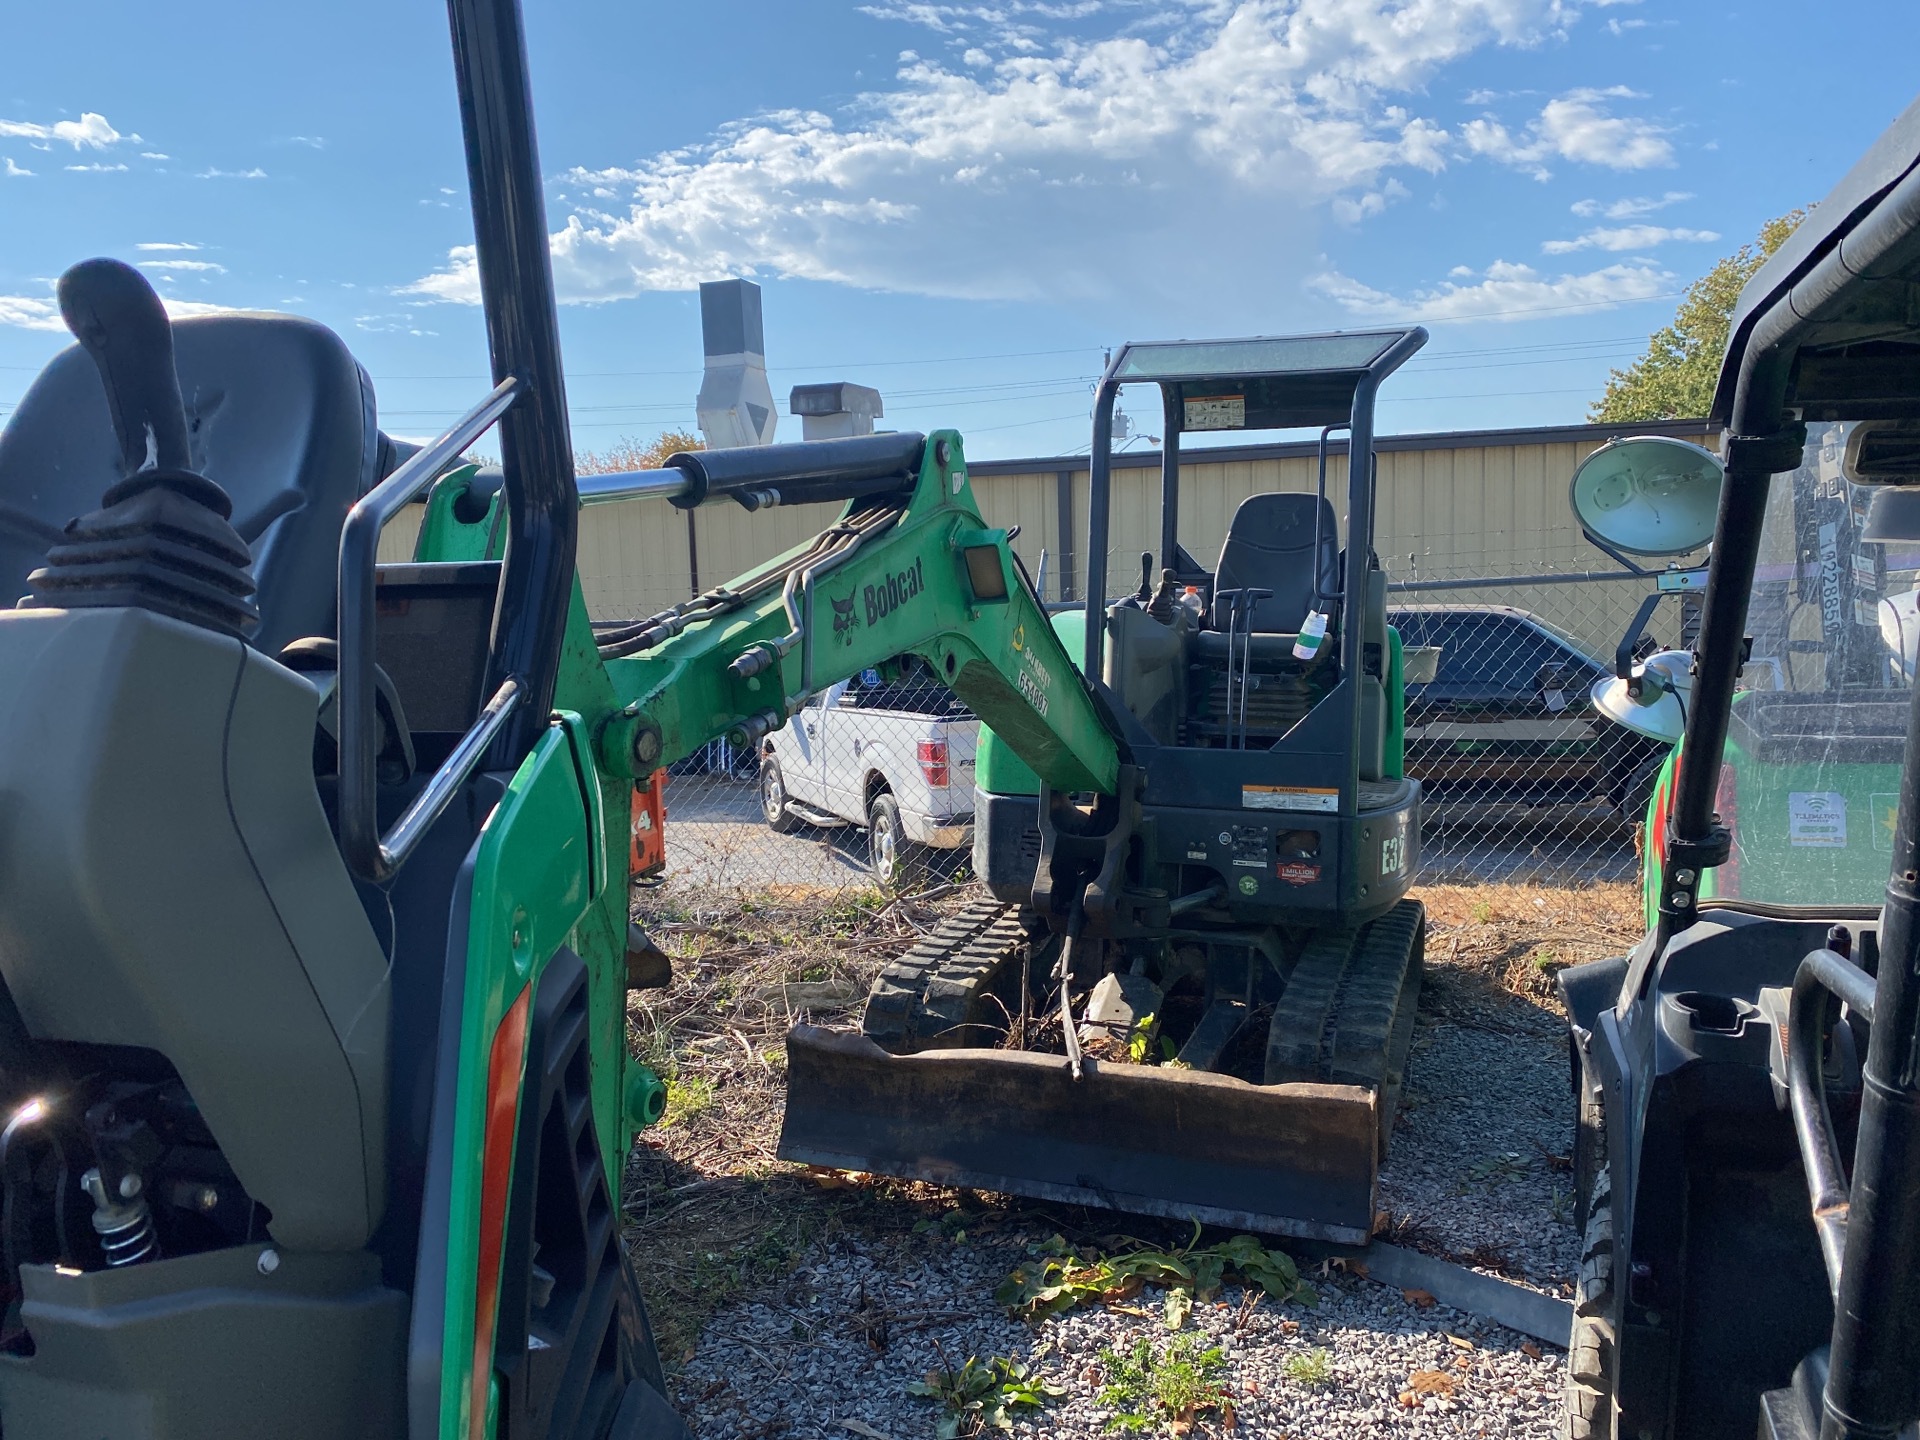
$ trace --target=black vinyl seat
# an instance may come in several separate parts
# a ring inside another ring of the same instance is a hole
[[[1317,607],[1316,570],[1319,591],[1334,592],[1338,577],[1338,537],[1332,504],[1317,495],[1275,492],[1248,496],[1236,509],[1221,550],[1214,581],[1214,592],[1252,588],[1272,591],[1272,596],[1255,603],[1250,629],[1255,633],[1297,633],[1307,614]],[[1208,618],[1209,629],[1226,629],[1224,606],[1220,615]],[[1318,563],[1314,564],[1317,539]]]
[[[1320,600],[1315,592],[1337,593],[1340,564],[1335,516],[1331,504],[1317,495],[1275,492],[1248,496],[1236,509],[1220,554],[1205,628],[1195,636],[1196,658],[1226,662],[1227,631],[1233,612],[1231,599],[1219,599],[1227,591],[1254,589],[1273,593],[1252,603],[1250,619],[1244,611],[1234,625],[1241,634],[1252,633],[1255,661],[1267,659],[1266,651],[1291,653],[1292,643],[1309,611],[1332,604]],[[1260,637],[1277,637],[1262,645]]]
[[[348,510],[378,479],[383,455],[371,382],[337,334],[315,322],[281,315],[224,315],[175,321],[172,330],[194,468],[220,484],[233,499],[233,526],[251,548],[262,623],[250,642],[270,656],[294,639],[334,633],[339,535]],[[93,363],[77,345],[53,358],[23,397],[0,436],[0,608],[26,592],[26,581],[69,520],[97,509],[103,493],[121,478],[120,458],[101,381]]]

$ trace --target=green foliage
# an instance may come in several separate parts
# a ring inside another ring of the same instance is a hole
[[[715,1101],[715,1088],[712,1080],[703,1076],[687,1076],[669,1079],[667,1083],[667,1102],[660,1123],[663,1128],[683,1123],[711,1108]]]
[[[1791,234],[1808,213],[1802,208],[1764,223],[1756,240],[1723,259],[1688,289],[1671,324],[1651,336],[1646,353],[1628,369],[1611,371],[1603,397],[1590,407],[1589,418],[1596,423],[1619,423],[1705,416],[1708,412],[1728,336],[1733,308],[1742,287]]]
[[[1128,1041],[1128,1059],[1132,1064],[1145,1064],[1150,1052],[1153,1028],[1156,1016],[1149,1014],[1138,1019]]]
[[[1332,1376],[1332,1358],[1329,1351],[1319,1348],[1287,1355],[1281,1362],[1281,1371],[1287,1379],[1309,1390],[1318,1390],[1330,1383]]]
[[[1001,1357],[990,1357],[985,1363],[972,1356],[957,1370],[930,1371],[922,1381],[908,1384],[907,1393],[935,1401],[943,1408],[936,1427],[937,1440],[955,1440],[959,1437],[977,1435],[987,1428],[1011,1430],[1015,1410],[1036,1410],[1068,1392],[1034,1375],[1025,1364]]]
[[[1097,1401],[1117,1411],[1106,1423],[1106,1429],[1134,1432],[1162,1429],[1182,1434],[1191,1429],[1195,1420],[1228,1404],[1220,1382],[1226,1368],[1224,1353],[1194,1333],[1174,1337],[1163,1351],[1156,1351],[1150,1339],[1140,1338],[1127,1354],[1104,1350],[1099,1357],[1109,1378]]]
[[[1129,1298],[1146,1285],[1160,1285],[1203,1299],[1213,1297],[1230,1276],[1260,1287],[1275,1300],[1313,1305],[1318,1297],[1301,1279],[1292,1258],[1282,1251],[1269,1249],[1251,1235],[1239,1235],[1215,1245],[1198,1249],[1194,1243],[1170,1251],[1144,1246],[1112,1256],[1076,1253],[1058,1236],[1033,1249],[1031,1258],[1014,1269],[996,1290],[995,1300],[1013,1314],[1035,1322],[1094,1301],[1111,1302]],[[1174,1329],[1174,1308],[1169,1306],[1167,1320]]]

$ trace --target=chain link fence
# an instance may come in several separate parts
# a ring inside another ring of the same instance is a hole
[[[1637,872],[1636,827],[1666,749],[1621,729],[1594,711],[1589,692],[1613,670],[1614,651],[1654,580],[1615,569],[1541,569],[1522,575],[1475,575],[1423,568],[1415,555],[1392,576],[1389,617],[1407,643],[1441,651],[1433,679],[1407,687],[1406,767],[1425,789],[1422,878],[1430,882],[1582,883],[1631,880]],[[943,686],[922,672],[888,684],[871,672],[821,694],[758,752],[715,742],[673,767],[666,794],[670,884],[745,890],[775,885],[827,891],[872,885],[880,875],[908,881],[963,879],[970,863],[973,762],[980,724]],[[1684,644],[1689,621],[1684,601],[1663,600],[1639,644],[1639,653]]]

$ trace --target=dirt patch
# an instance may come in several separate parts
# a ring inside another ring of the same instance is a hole
[[[857,1012],[876,973],[963,901],[952,886],[908,899],[871,890],[828,892],[778,886],[751,893],[675,889],[640,893],[633,914],[674,961],[670,987],[633,995],[628,1014],[630,1045],[667,1082],[668,1106],[662,1122],[643,1134],[630,1160],[624,1193],[628,1235],[667,1363],[678,1363],[709,1316],[742,1293],[777,1279],[834,1226],[912,1227],[917,1215],[894,1219],[881,1199],[912,1200],[928,1187],[862,1186],[856,1198],[832,1176],[808,1177],[804,1169],[774,1156],[785,1097],[785,1033],[796,1020],[839,1021]]]
[[[1418,887],[1413,894],[1427,906],[1426,983],[1421,1006],[1423,1014],[1480,1029],[1535,1028],[1564,1016],[1553,977],[1568,966],[1624,953],[1644,932],[1637,885],[1598,882],[1581,888],[1491,883]]]

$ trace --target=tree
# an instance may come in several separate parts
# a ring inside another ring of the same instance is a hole
[[[681,430],[670,430],[645,443],[623,437],[604,452],[577,451],[575,455],[575,472],[583,475],[606,474],[661,468],[668,457],[678,453],[701,450],[704,444],[697,435]]]
[[[1721,260],[1688,289],[1671,324],[1652,335],[1645,354],[1626,370],[1612,370],[1603,396],[1590,407],[1589,419],[1598,424],[1701,417],[1708,413],[1728,336],[1733,308],[1744,285],[1807,216],[1804,207],[1764,223],[1756,240]]]

